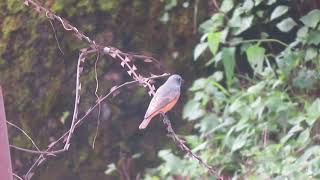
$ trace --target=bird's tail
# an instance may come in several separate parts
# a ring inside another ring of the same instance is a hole
[[[139,124],[139,129],[145,129],[148,125],[150,122],[152,118],[149,117],[149,118],[144,119],[140,125]]]

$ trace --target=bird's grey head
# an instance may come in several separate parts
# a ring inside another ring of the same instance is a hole
[[[176,85],[180,87],[183,81],[182,77],[179,75],[176,74],[172,75],[168,78],[167,83],[168,81],[171,85],[172,84]]]

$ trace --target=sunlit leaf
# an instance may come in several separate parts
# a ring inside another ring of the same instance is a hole
[[[287,18],[278,23],[277,26],[278,29],[283,32],[289,32],[293,27],[297,25],[295,21],[291,18],[289,18],[291,17]]]
[[[312,30],[309,32],[308,44],[318,45],[320,42],[320,31],[316,31]]]
[[[243,7],[245,12],[249,12],[254,6],[254,4],[253,0],[245,0],[243,4],[242,9]]]
[[[316,27],[320,20],[320,10],[318,9],[316,9],[309,12],[309,13],[301,18],[300,19],[305,25],[309,27],[314,28]]]
[[[268,1],[267,5],[271,5],[275,3],[277,0],[268,0]]]
[[[200,56],[206,49],[208,47],[208,43],[200,43],[195,47],[194,54],[194,60],[196,61]]]
[[[221,11],[225,13],[229,12],[232,8],[233,8],[234,4],[233,0],[224,0],[224,2],[223,0],[220,8],[220,12]]]
[[[222,51],[222,60],[228,84],[231,85],[231,84],[233,80],[235,64],[235,48],[233,47],[229,48],[224,48]]]
[[[240,12],[238,13],[235,12],[229,22],[229,26],[233,28],[232,31],[234,35],[238,35],[245,31],[249,28],[251,27],[254,17],[253,15],[249,16],[241,16],[241,14]]]
[[[307,146],[311,139],[310,138],[310,129],[308,128],[306,129],[300,133],[300,134],[298,138],[296,143],[300,146],[300,148]]]
[[[203,89],[207,86],[208,80],[205,78],[200,78],[195,81],[190,89],[192,91],[196,91],[202,89]]]
[[[204,118],[202,118],[199,122],[195,127],[200,129],[198,130],[203,133],[206,133],[210,131],[216,127],[217,127],[219,123],[218,118],[215,114],[209,113],[211,114],[207,114]]]
[[[285,14],[285,12],[286,14],[288,10],[288,6],[280,5],[281,6],[277,6],[271,14],[270,20],[273,20]]]
[[[311,70],[302,69],[298,71],[298,75],[297,76],[293,78],[293,86],[298,88],[303,89],[309,90],[314,88],[316,86],[317,82],[317,73],[315,71]]]
[[[205,112],[201,107],[201,105],[199,101],[192,100],[188,102],[185,106],[183,110],[183,117],[184,119],[193,120],[197,119],[201,117],[205,114]]]
[[[311,47],[306,50],[305,60],[308,61],[314,59],[318,54],[318,53],[317,49]]]
[[[317,98],[307,109],[307,117],[308,117],[307,121],[309,125],[313,125],[314,122],[319,118],[320,118],[320,98]]]
[[[246,51],[246,54],[249,62],[254,71],[254,72],[261,73],[262,73],[263,69],[263,65],[265,53],[265,49],[261,47],[258,44],[250,46]]]
[[[208,42],[209,48],[212,54],[215,55],[216,55],[217,52],[219,47],[220,41],[221,32],[211,32],[213,33],[209,33],[208,36]]]

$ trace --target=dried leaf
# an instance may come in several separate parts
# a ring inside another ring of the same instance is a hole
[[[148,92],[149,96],[152,96],[153,92],[151,90]]]
[[[131,76],[133,72],[130,70],[128,71],[127,71],[130,76]]]
[[[104,53],[109,54],[111,50],[112,49],[108,47],[104,47],[103,50]]]
[[[29,2],[28,1],[24,1],[24,4],[27,6],[29,6]]]
[[[137,70],[136,66],[134,65],[133,64],[132,69],[133,71]]]
[[[124,61],[126,62],[130,62],[130,59],[126,56]]]
[[[144,59],[144,63],[145,62],[149,63],[153,61],[150,59]]]

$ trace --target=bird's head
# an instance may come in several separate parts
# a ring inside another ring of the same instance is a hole
[[[179,88],[184,81],[180,75],[174,74],[175,75],[171,75],[168,79],[168,80],[166,81],[171,82],[179,86]]]

